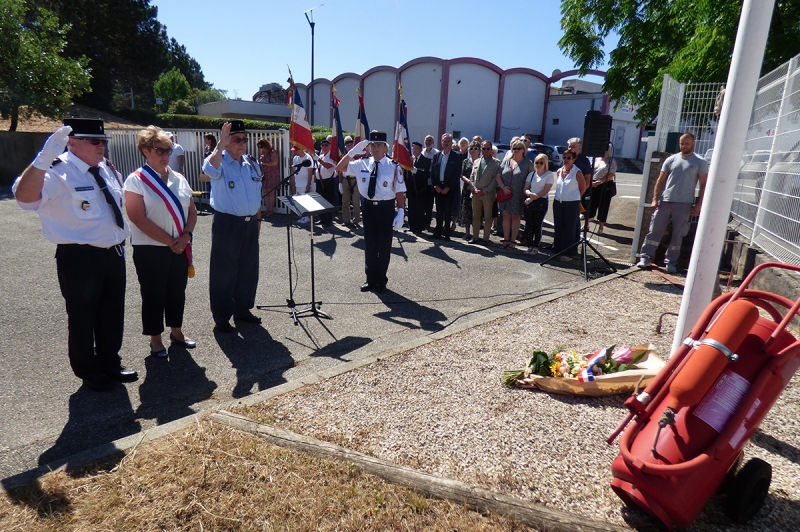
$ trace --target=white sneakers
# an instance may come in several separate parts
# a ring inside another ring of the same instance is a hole
[[[309,217],[306,216],[302,216],[304,217],[299,218],[297,222],[299,224],[305,224],[309,222]]]
[[[638,263],[637,262],[637,267],[642,268],[647,268],[651,266],[652,266],[652,262],[650,258],[646,256],[641,256],[641,257]]]

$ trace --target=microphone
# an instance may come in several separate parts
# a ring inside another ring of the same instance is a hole
[[[295,164],[294,163],[293,168],[298,169],[302,167],[309,167],[312,165],[311,160],[307,159],[305,159],[300,163]]]

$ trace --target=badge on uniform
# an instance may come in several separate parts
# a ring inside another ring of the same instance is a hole
[[[362,182],[366,182],[366,178],[362,178]]]
[[[388,186],[388,181],[385,181],[384,180],[383,185],[384,188]]]
[[[228,184],[229,188],[233,189],[235,186],[235,182],[230,180]]]
[[[90,209],[90,202],[84,200],[81,204],[81,206],[82,210],[87,211]]]

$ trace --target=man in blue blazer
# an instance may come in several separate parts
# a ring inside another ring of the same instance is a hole
[[[450,220],[452,208],[452,203],[456,188],[459,186],[463,157],[459,153],[452,151],[453,137],[448,133],[444,133],[441,138],[442,150],[434,155],[431,166],[431,179],[434,191],[436,210],[436,225],[432,237],[438,239],[450,240]]]

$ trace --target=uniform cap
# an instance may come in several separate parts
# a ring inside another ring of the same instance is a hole
[[[65,118],[63,122],[65,126],[70,126],[72,130],[69,135],[74,137],[97,138],[106,138],[104,131],[104,123],[102,119],[88,118]]]
[[[369,139],[370,143],[382,142],[388,146],[387,138],[387,134],[385,132],[375,131],[371,131],[369,135]]]

